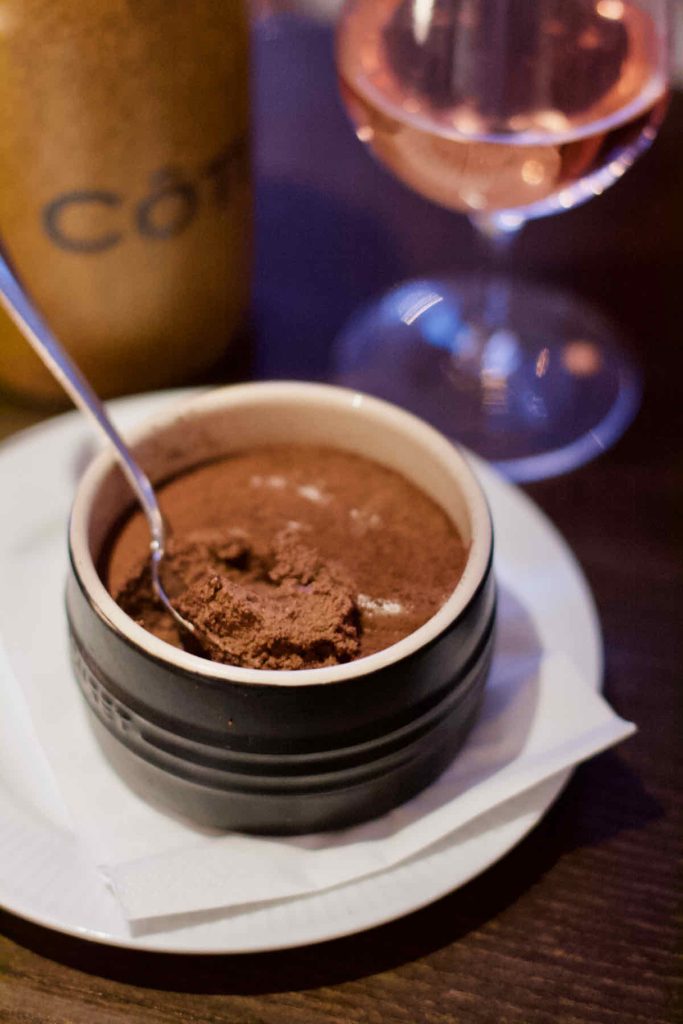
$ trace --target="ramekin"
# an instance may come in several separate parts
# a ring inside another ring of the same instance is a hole
[[[106,589],[97,568],[104,545],[133,497],[110,451],[104,451],[91,464],[78,486],[69,527],[70,570],[67,587],[67,608],[73,667],[103,750],[130,786],[150,801],[202,825],[266,834],[291,834],[339,828],[380,815],[416,794],[442,772],[456,755],[476,719],[491,659],[495,619],[495,586],[492,568],[493,530],[485,497],[466,458],[454,445],[420,419],[388,403],[350,390],[310,383],[266,382],[227,386],[198,396],[151,419],[128,439],[154,484],[209,459],[276,443],[316,444],[360,454],[403,474],[441,506],[455,524],[469,549],[463,576],[439,611],[415,632],[380,652],[338,666],[300,671],[255,670],[214,663],[171,646],[147,632],[120,609]]]

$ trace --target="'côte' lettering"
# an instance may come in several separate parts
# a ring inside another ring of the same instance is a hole
[[[225,207],[229,202],[232,191],[244,177],[249,146],[247,137],[235,140],[202,166],[194,176],[185,175],[177,167],[163,167],[151,175],[148,193],[140,198],[130,199],[114,191],[103,189],[80,189],[61,194],[45,205],[41,212],[43,228],[48,237],[63,250],[80,254],[98,254],[114,248],[130,233],[155,241],[164,241],[178,236],[194,221],[203,202],[219,208]],[[69,214],[88,209],[92,212],[99,208],[105,227],[90,233],[78,229]]]

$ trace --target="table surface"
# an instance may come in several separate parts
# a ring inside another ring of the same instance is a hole
[[[682,1019],[677,888],[682,834],[679,793],[681,621],[680,473],[681,314],[674,304],[683,247],[683,97],[677,96],[654,149],[611,192],[578,210],[528,226],[510,261],[517,273],[574,290],[600,306],[628,335],[645,369],[645,397],[637,420],[621,441],[601,458],[575,472],[526,488],[563,532],[585,570],[600,609],[606,649],[605,693],[617,711],[640,726],[636,738],[580,767],[562,796],[536,829],[503,860],[465,887],[407,918],[354,937],[289,952],[235,957],[140,954],[80,942],[0,912],[0,1021],[15,1024],[113,1024],[172,1021],[297,1024],[366,1022],[540,1024],[669,1024]],[[258,375],[325,377],[333,335],[362,300],[403,278],[450,268],[475,267],[481,257],[467,223],[415,197],[378,168],[353,137],[337,102],[326,32],[291,21],[257,45],[256,147],[259,182],[255,313]],[[36,416],[0,401],[0,434],[8,434]]]

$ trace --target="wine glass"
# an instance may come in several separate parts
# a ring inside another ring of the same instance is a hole
[[[667,105],[668,28],[666,0],[348,0],[342,11],[336,42],[341,93],[360,140],[405,184],[443,207],[466,213],[493,255],[505,251],[526,221],[572,208],[594,197],[618,180],[654,139]],[[407,282],[355,317],[337,342],[336,378],[392,399],[424,415],[445,432],[498,464],[513,479],[527,480],[561,473],[591,458],[617,439],[631,420],[639,404],[640,378],[608,323],[596,311],[566,295],[492,273],[467,277]]]

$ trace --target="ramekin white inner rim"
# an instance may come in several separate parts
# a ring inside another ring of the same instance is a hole
[[[181,416],[188,421],[188,430],[197,429],[205,415],[226,408],[257,408],[266,416],[270,408],[288,403],[295,417],[297,409],[316,407],[321,415],[332,409],[352,416],[362,416],[369,429],[389,431],[398,444],[409,437],[453,484],[464,500],[471,527],[470,549],[464,572],[450,597],[424,625],[388,648],[347,663],[324,668],[295,670],[250,669],[216,663],[173,647],[142,628],[121,609],[107,591],[97,571],[88,542],[92,504],[116,461],[105,449],[88,468],[77,489],[70,522],[69,539],[74,566],[98,614],[131,643],[157,659],[215,682],[228,681],[266,685],[319,685],[361,677],[399,661],[435,639],[465,609],[483,580],[490,558],[492,542],[491,520],[485,498],[473,473],[463,456],[447,439],[418,418],[386,402],[347,389],[321,384],[290,382],[257,382],[216,389],[175,406],[152,418],[126,438],[133,448],[175,422]],[[319,443],[313,435],[309,443]],[[343,438],[338,447],[344,449]],[[410,479],[410,470],[403,473]]]

